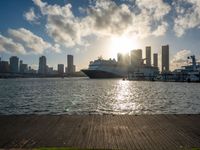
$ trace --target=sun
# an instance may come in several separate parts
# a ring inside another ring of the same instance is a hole
[[[129,53],[131,50],[139,48],[137,47],[139,46],[136,38],[127,36],[116,36],[111,38],[110,47],[110,54],[113,55],[117,55],[117,53]]]

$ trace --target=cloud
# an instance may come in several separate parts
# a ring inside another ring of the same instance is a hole
[[[83,16],[79,17],[74,15],[72,11],[72,5],[69,3],[62,6],[56,4],[52,5],[49,4],[40,0],[33,0],[35,4],[39,7],[43,16],[46,16],[46,29],[49,36],[57,43],[66,47],[73,47],[77,46],[84,45],[89,41],[85,40],[90,36],[99,37],[122,35],[137,36],[138,38],[142,38],[150,36],[160,36],[164,35],[168,27],[168,23],[166,22],[164,17],[170,12],[170,6],[162,0],[158,0],[156,3],[152,0],[150,2],[145,0],[137,0],[134,5],[122,4],[116,4],[115,1],[102,0],[98,0],[94,1],[86,8],[80,8]]]
[[[175,18],[174,23],[174,30],[177,36],[180,37],[189,29],[195,28],[200,26],[200,1],[198,0],[180,0],[178,1],[174,1],[173,5],[175,8],[177,17]]]
[[[171,61],[171,66],[172,70],[179,68],[182,66],[187,65],[187,57],[190,56],[191,56],[191,51],[189,50],[182,50],[178,52],[173,56],[173,57]]]
[[[51,45],[47,42],[46,42],[40,37],[34,34],[30,31],[26,29],[22,28],[18,28],[20,29],[9,29],[8,31],[9,35],[13,40],[17,42],[22,43],[26,50],[27,51],[31,52],[36,53],[42,54],[44,50],[50,47]]]
[[[0,34],[0,52],[3,51],[1,52],[6,52],[20,54],[25,54],[25,50],[23,46],[24,45],[19,44],[21,43],[16,43],[10,38],[4,37],[4,36]]]
[[[8,37],[7,37],[0,35],[0,49],[3,51],[13,53],[30,54],[30,53],[37,54],[42,54],[45,50],[49,50],[55,52],[60,52],[60,46],[59,44],[55,44],[53,45],[45,41],[40,37],[36,35],[30,31],[24,28],[20,28],[18,29],[8,29]]]
[[[24,13],[24,17],[28,22],[32,23],[39,24],[38,20],[39,18],[40,17],[36,15],[34,11],[34,8],[30,8],[28,12]]]

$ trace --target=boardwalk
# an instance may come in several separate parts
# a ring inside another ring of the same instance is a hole
[[[120,115],[116,116],[108,115],[85,115],[81,116],[75,115],[60,115],[56,116],[44,115],[37,116],[33,115],[25,116],[0,116],[0,148],[24,148],[47,147],[65,147],[98,149],[143,149],[147,150],[154,149],[164,149],[171,150],[175,149],[195,148],[200,147],[200,115],[142,115],[138,116],[126,115]]]

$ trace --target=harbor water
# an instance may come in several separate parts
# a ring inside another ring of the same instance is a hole
[[[0,114],[8,115],[13,114],[51,114],[55,115],[60,114],[78,114],[82,115],[89,114],[200,114],[200,83],[189,83],[167,82],[130,81],[124,81],[121,79],[99,79],[77,78],[35,78],[33,79],[0,79]]]

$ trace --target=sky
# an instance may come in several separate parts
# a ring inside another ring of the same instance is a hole
[[[57,70],[57,64],[67,64],[66,55],[70,54],[74,55],[75,64],[78,70],[88,67],[89,62],[96,59],[101,56],[105,59],[116,58],[118,52],[127,52],[134,49],[143,49],[144,52],[146,46],[151,46],[152,50],[152,54],[157,53],[161,56],[161,46],[168,44],[170,49],[170,66],[171,70],[187,63],[187,56],[194,55],[199,59],[200,55],[200,2],[199,0],[111,0],[0,0],[0,56],[2,60],[8,60],[10,56],[17,56],[26,63],[32,66],[33,68],[38,69],[39,57],[43,55],[47,56],[47,64]]]

